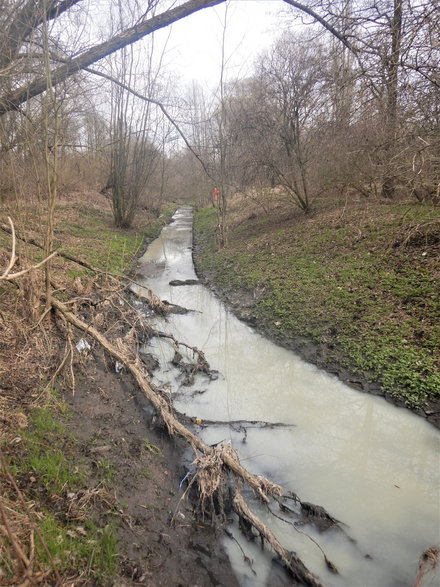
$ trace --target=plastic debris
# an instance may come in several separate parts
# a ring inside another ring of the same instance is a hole
[[[181,481],[179,485],[179,489],[182,489],[183,486],[186,481],[188,481],[192,473],[190,472],[192,471],[188,471]]]
[[[91,347],[88,342],[84,339],[80,339],[76,345],[76,348],[79,353],[85,353],[91,350]]]
[[[115,364],[115,372],[119,374],[120,373],[121,373],[123,369],[123,366],[120,362],[116,361]]]

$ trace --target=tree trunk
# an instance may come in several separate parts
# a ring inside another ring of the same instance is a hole
[[[393,198],[395,194],[396,184],[397,177],[393,168],[393,159],[396,153],[397,134],[398,92],[399,70],[402,29],[402,0],[394,0],[393,18],[391,26],[391,53],[388,64],[387,71],[387,80],[386,85],[387,97],[385,115],[385,146],[383,156],[384,169],[385,171],[382,186],[382,196],[386,198]]]

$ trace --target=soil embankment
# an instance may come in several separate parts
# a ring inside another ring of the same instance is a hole
[[[440,423],[440,344],[436,323],[439,310],[438,289],[438,262],[440,251],[440,225],[438,211],[434,206],[410,203],[393,205],[388,202],[322,203],[311,216],[289,213],[283,205],[274,207],[270,214],[252,204],[241,198],[231,204],[231,220],[226,247],[219,252],[215,245],[216,214],[212,208],[202,209],[196,214],[194,260],[198,274],[239,317],[276,342],[293,350],[306,360],[335,375],[356,389],[384,396],[396,405],[408,407],[438,427]]]
[[[0,536],[0,583],[14,585],[29,581],[39,584],[189,586],[236,585],[235,577],[213,529],[194,519],[191,503],[182,498],[180,483],[186,472],[183,463],[185,444],[169,438],[165,431],[156,427],[148,403],[125,372],[88,335],[76,330],[54,311],[44,312],[44,273],[36,271],[0,287],[0,454],[1,458],[0,493],[1,514],[9,529]],[[97,273],[57,255],[52,264],[52,278],[58,290],[53,294],[122,348],[133,354],[144,334],[131,300],[124,293],[126,282],[118,278],[142,249],[146,240],[154,237],[172,214],[169,208],[159,220],[145,214],[134,228],[126,232],[113,228],[109,203],[100,194],[75,194],[59,202],[55,231],[56,248],[97,268]],[[3,224],[8,214],[13,218],[18,235],[26,234],[28,242],[17,240],[17,254],[24,266],[37,262],[42,252],[29,241],[44,242],[44,223],[40,222],[42,210],[25,207],[4,209]],[[10,248],[10,234],[0,233],[1,266],[7,266]]]

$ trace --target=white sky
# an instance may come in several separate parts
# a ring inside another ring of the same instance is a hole
[[[164,62],[168,69],[174,72],[182,83],[194,81],[213,90],[219,83],[221,60],[221,44],[225,11],[225,4],[216,7],[205,9],[184,19],[165,29],[154,34],[160,45],[169,36]],[[254,59],[260,52],[271,44],[281,30],[282,17],[277,16],[286,5],[278,0],[234,0],[229,3],[226,34],[225,56],[226,60],[226,79],[245,78],[251,71]]]

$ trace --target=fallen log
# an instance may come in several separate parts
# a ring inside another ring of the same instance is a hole
[[[165,424],[170,435],[179,435],[190,444],[197,456],[197,449],[203,455],[208,456],[214,454],[215,449],[211,447],[181,423],[176,417],[170,405],[149,383],[139,361],[130,359],[95,328],[85,322],[67,308],[65,304],[53,297],[51,301],[52,307],[62,315],[70,323],[84,332],[95,340],[116,360],[122,364],[129,371],[144,394],[156,410]],[[306,585],[313,587],[322,587],[322,583],[308,570],[299,558],[290,554],[275,537],[271,530],[264,525],[251,511],[242,498],[236,493],[233,506],[235,511],[252,524],[273,549],[296,579]],[[222,450],[220,454],[222,465],[251,487],[262,502],[269,503],[272,496],[281,496],[282,488],[263,477],[251,473],[241,465],[232,450]]]

